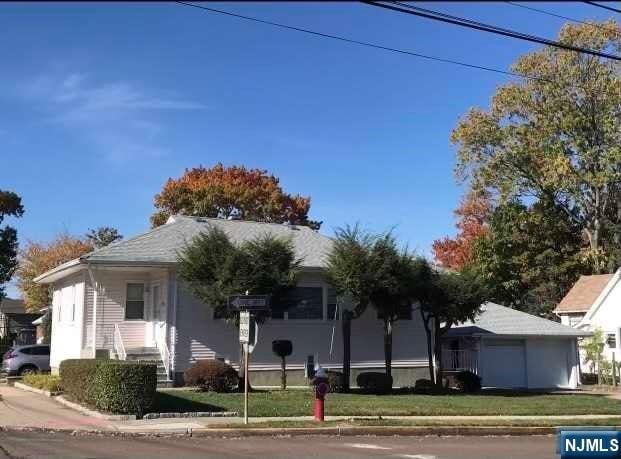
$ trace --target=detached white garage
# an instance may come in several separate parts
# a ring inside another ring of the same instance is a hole
[[[591,334],[567,326],[493,303],[485,303],[482,307],[482,312],[474,321],[452,327],[443,339],[443,370],[450,371],[470,370],[478,374],[481,378],[483,387],[498,388],[526,388],[531,389],[576,388],[579,380],[579,371],[577,338]]]

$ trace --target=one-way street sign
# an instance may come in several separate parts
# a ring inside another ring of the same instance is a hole
[[[229,296],[228,301],[229,308],[233,311],[247,311],[254,312],[265,311],[269,309],[269,295],[232,295],[234,296]]]

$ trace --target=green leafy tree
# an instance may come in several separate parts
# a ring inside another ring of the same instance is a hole
[[[452,141],[458,145],[457,173],[459,177],[471,180],[474,189],[486,189],[496,193],[503,201],[515,197],[529,196],[551,201],[579,227],[588,242],[589,260],[595,272],[603,272],[615,264],[609,247],[618,247],[621,237],[621,118],[618,113],[621,102],[621,75],[617,62],[553,47],[546,47],[520,57],[513,66],[513,72],[529,75],[533,78],[508,83],[498,89],[492,98],[490,110],[471,109],[458,124],[452,135]],[[560,30],[559,41],[566,44],[598,50],[621,50],[621,31],[617,22],[610,20],[602,23],[568,24]]]
[[[596,328],[593,332],[592,336],[583,340],[581,347],[584,352],[584,361],[589,366],[591,373],[595,373],[599,370],[597,366],[603,361],[603,351],[605,346],[604,331],[600,328]]]
[[[419,309],[426,333],[428,352],[428,364],[430,377],[437,385],[441,385],[442,337],[452,326],[469,320],[473,320],[480,311],[480,307],[487,298],[487,293],[483,284],[473,271],[464,268],[461,272],[437,272],[428,267],[422,267],[418,276],[419,282],[426,282],[424,292],[420,294],[420,305]],[[435,372],[433,362],[434,356],[436,361]]]
[[[486,284],[489,300],[534,314],[542,316],[551,316],[551,311],[572,286],[580,275],[589,273],[592,267],[585,259],[580,227],[552,202],[545,200],[539,201],[529,207],[515,200],[496,206],[489,219],[488,231],[475,242],[470,266]]]
[[[342,310],[341,319],[343,346],[343,391],[348,392],[350,388],[351,344],[351,320],[359,317],[366,309],[370,303],[375,277],[371,256],[374,240],[373,236],[361,229],[358,225],[336,229],[332,250],[328,257],[326,274],[329,281],[336,291],[338,296],[351,300],[354,308]]]
[[[372,306],[376,311],[383,324],[385,365],[386,373],[391,376],[393,324],[402,316],[411,314],[411,292],[412,284],[408,282],[415,271],[415,260],[408,252],[399,249],[396,240],[390,233],[375,235],[361,230],[359,225],[337,230],[332,251],[328,258],[327,277],[339,295],[349,298],[353,303],[353,310],[344,311],[342,316],[344,357],[343,368],[345,383],[349,388],[351,319],[360,316],[368,306]]]
[[[112,243],[122,239],[123,237],[116,228],[105,226],[94,229],[89,229],[88,233],[85,236],[94,248],[97,249],[104,247]]]
[[[238,325],[239,314],[229,311],[228,306],[228,296],[242,294],[266,294],[272,296],[271,307],[277,307],[284,293],[296,284],[301,261],[296,258],[292,240],[282,239],[266,234],[237,245],[230,240],[226,233],[213,225],[205,232],[199,235],[179,253],[179,276],[186,284],[194,296],[213,309],[216,316],[234,322]],[[256,319],[261,322],[271,315],[271,310],[257,315]],[[243,377],[239,387],[244,388]]]
[[[414,293],[419,286],[417,277],[418,271],[417,260],[406,250],[400,250],[395,239],[392,234],[389,233],[376,237],[371,252],[371,269],[373,269],[374,276],[370,298],[370,304],[376,311],[383,324],[384,341],[385,370],[387,375],[391,376],[392,362],[393,333],[394,323],[401,318],[411,319]]]
[[[0,228],[0,301],[5,297],[5,285],[11,278],[17,267],[17,252],[18,248],[17,233],[16,229],[7,225]],[[15,192],[0,190],[0,225],[7,216],[21,217],[24,211],[20,198]]]

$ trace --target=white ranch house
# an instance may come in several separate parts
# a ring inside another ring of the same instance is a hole
[[[37,282],[50,285],[53,292],[52,316],[51,367],[55,372],[64,359],[107,357],[122,359],[154,358],[160,361],[159,382],[169,384],[182,382],[183,372],[198,359],[226,359],[235,366],[239,356],[237,328],[214,317],[212,309],[192,296],[177,276],[177,254],[196,236],[212,225],[220,227],[236,244],[267,232],[292,240],[297,255],[302,261],[301,275],[285,312],[260,324],[258,344],[252,356],[250,368],[254,385],[279,385],[280,360],[271,350],[273,339],[287,339],[293,342],[293,354],[286,360],[290,384],[305,385],[304,368],[308,355],[325,368],[342,369],[342,341],[339,314],[349,304],[337,304],[335,293],[324,277],[326,258],[332,247],[331,239],[307,227],[198,217],[174,216],[166,224],[133,238],[118,242],[52,269],[37,278]],[[415,307],[395,323],[393,343],[393,376],[395,386],[411,386],[419,378],[428,378],[425,331]],[[371,370],[384,371],[382,324],[371,307],[362,316],[352,322],[352,385],[358,372]],[[466,349],[476,364],[468,368],[482,375],[484,385],[501,383],[500,387],[532,387],[521,378],[486,381],[490,366],[497,365],[498,359],[489,360],[488,352],[462,347],[449,349],[444,353],[448,369],[459,369]],[[575,387],[570,350],[575,348],[575,329],[553,324],[573,334],[564,337],[568,344],[559,351],[568,364],[561,376],[532,379],[543,387]],[[542,369],[558,356],[547,350],[543,356],[536,352],[527,355],[532,369]],[[558,336],[546,336],[542,328],[533,331],[523,330],[510,339],[520,340],[542,333],[541,340],[557,340]],[[523,320],[519,326],[527,328],[533,324]],[[532,366],[535,359],[541,359],[539,366]],[[528,346],[539,346],[538,341],[529,342]]]

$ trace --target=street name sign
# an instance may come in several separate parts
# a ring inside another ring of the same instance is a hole
[[[230,310],[237,311],[246,311],[257,312],[269,310],[269,295],[234,295],[229,297],[228,302]]]

